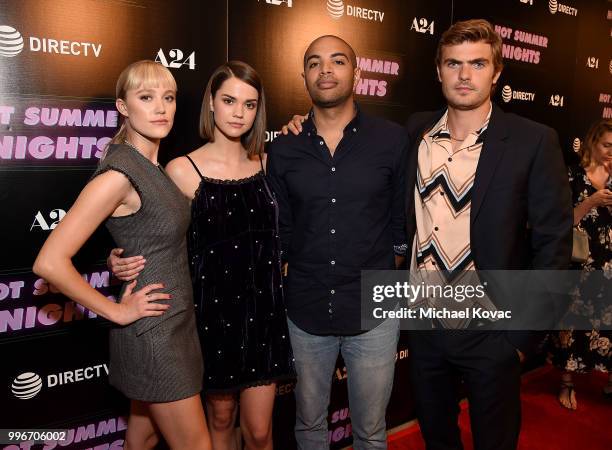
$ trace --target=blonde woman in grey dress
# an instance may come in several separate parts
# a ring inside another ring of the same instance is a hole
[[[189,203],[157,162],[160,140],[168,134],[172,126],[175,112],[176,83],[169,70],[151,61],[139,61],[127,67],[118,78],[116,106],[124,120],[95,173],[64,218],[48,238],[34,263],[34,272],[55,286],[65,295],[115,324],[110,333],[110,383],[132,400],[124,449],[133,450],[153,448],[162,436],[171,449],[210,450],[211,446],[200,396],[203,374],[202,356],[196,329],[191,283],[188,266],[185,235],[190,221]],[[136,281],[124,284],[118,304],[111,302],[85,282],[72,264],[71,259],[103,221],[118,245],[132,253],[144,255],[149,262]]]

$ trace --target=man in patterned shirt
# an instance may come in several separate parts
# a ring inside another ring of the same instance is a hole
[[[501,40],[489,22],[481,19],[455,23],[442,35],[436,57],[438,77],[448,106],[441,111],[413,114],[407,124],[412,149],[408,161],[407,191],[408,242],[412,243],[411,270],[457,277],[467,270],[564,269],[569,265],[572,240],[572,208],[568,183],[556,132],[548,127],[513,114],[505,113],[490,100],[502,69]],[[447,323],[437,321],[432,332],[410,332],[411,371],[419,422],[428,450],[461,449],[455,374],[460,374],[467,388],[475,447],[483,450],[507,450],[516,448],[520,429],[520,362],[534,346],[534,332],[485,331],[470,325],[468,330],[445,330]]]

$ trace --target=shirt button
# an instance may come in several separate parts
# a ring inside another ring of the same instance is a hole
[[[324,145],[324,141],[320,141],[320,145],[323,146]]]
[[[448,160],[450,162],[452,162],[452,157],[449,157]]]
[[[336,261],[335,263],[335,260],[332,260],[330,261],[331,265],[335,265]]]
[[[444,196],[444,192],[442,190],[440,193],[441,196]]]
[[[335,234],[336,230],[335,232],[335,229],[331,229],[330,232],[331,234]]]
[[[332,295],[335,294],[335,290],[333,288],[330,292]]]
[[[332,203],[336,203],[336,199],[334,198],[332,198],[331,201]]]
[[[434,230],[437,231],[440,229],[436,226],[435,228],[434,226]]]
[[[335,172],[336,170],[335,166],[334,168],[333,166],[331,169],[332,172]]]

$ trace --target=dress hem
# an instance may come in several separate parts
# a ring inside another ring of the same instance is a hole
[[[294,374],[285,374],[266,379],[243,383],[235,386],[224,388],[208,388],[208,390],[205,386],[202,390],[202,394],[223,394],[234,393],[238,391],[254,387],[269,385],[276,382],[286,380],[296,380],[297,376]]]

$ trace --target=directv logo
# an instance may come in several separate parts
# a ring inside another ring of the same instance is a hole
[[[344,14],[344,4],[342,0],[328,0],[327,3],[327,10],[331,17],[335,19],[337,19],[341,18]]]
[[[533,102],[535,99],[535,93],[522,91],[512,90],[509,85],[505,85],[502,90],[502,98],[505,103],[509,103],[512,100],[529,101]]]
[[[32,372],[27,372],[21,374],[15,378],[11,386],[11,390],[14,396],[19,399],[30,399],[36,396],[41,391],[43,382],[40,376]]]
[[[50,389],[70,384],[101,378],[109,373],[107,364],[103,363],[83,368],[79,368],[46,375],[46,387]],[[43,385],[43,379],[38,374],[31,372],[26,372],[17,376],[13,381],[11,385],[11,391],[16,398],[24,400],[31,399],[41,392]]]
[[[558,12],[568,15],[577,16],[578,12],[577,8],[558,3],[558,0],[549,0],[549,10],[551,14],[555,14]]]
[[[24,41],[22,36],[19,31],[12,27],[7,25],[0,25],[0,55],[7,57],[13,57],[19,54],[23,50],[24,46]]]

